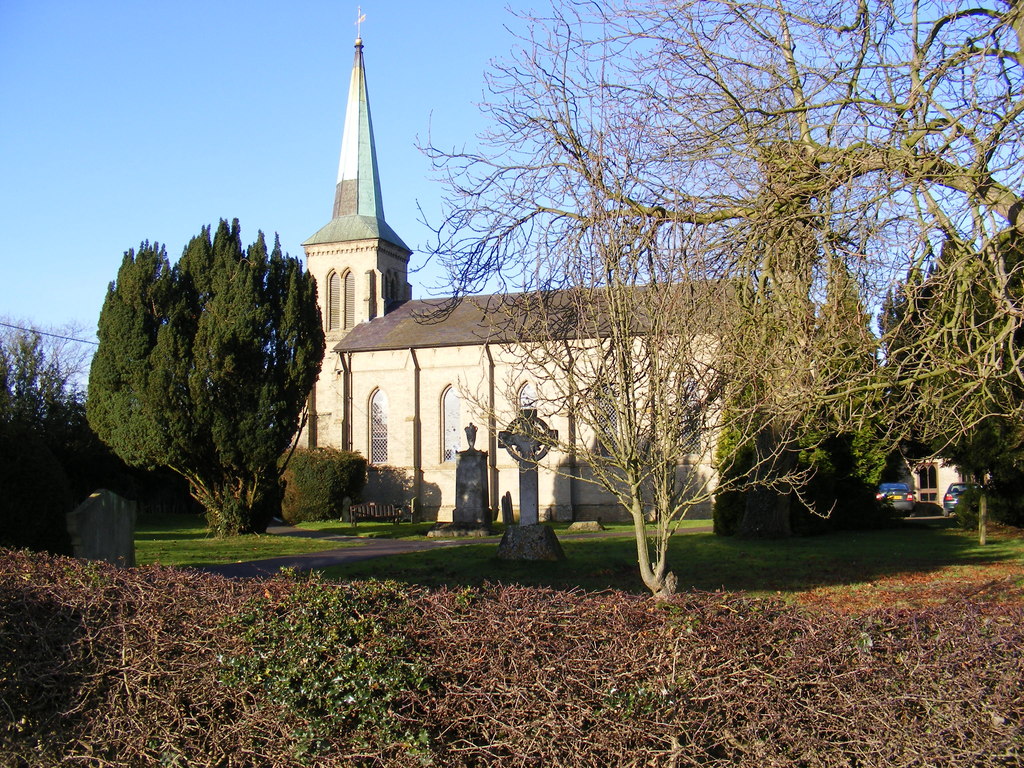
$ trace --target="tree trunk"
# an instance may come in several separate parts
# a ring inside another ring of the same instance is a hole
[[[661,598],[669,597],[676,593],[677,586],[677,580],[674,574],[667,570],[664,555],[659,556],[657,563],[652,563],[648,547],[647,534],[642,508],[635,495],[630,510],[634,525],[634,533],[640,574],[643,581],[654,597]]]
[[[979,545],[987,545],[987,493],[983,490],[980,496],[979,503],[978,527],[979,537]]]

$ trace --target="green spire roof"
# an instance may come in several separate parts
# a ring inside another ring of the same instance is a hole
[[[364,70],[362,41],[358,37],[355,43],[355,58],[351,77],[332,220],[306,241],[304,245],[379,238],[409,251],[408,247],[385,221],[370,110]]]

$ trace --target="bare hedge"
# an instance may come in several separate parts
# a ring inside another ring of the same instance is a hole
[[[876,611],[858,616],[825,614],[725,593],[683,595],[668,604],[618,593],[593,594],[498,586],[461,590],[408,590],[409,608],[402,633],[422,675],[422,683],[397,692],[388,714],[401,726],[392,733],[423,733],[423,741],[354,742],[341,728],[316,752],[300,749],[303,714],[273,701],[257,674],[242,685],[225,682],[226,660],[250,653],[233,618],[262,605],[289,624],[290,594],[310,586],[294,579],[237,582],[189,571],[160,568],[123,570],[56,557],[0,551],[0,764],[15,766],[517,766],[758,766],[1015,766],[1024,763],[1024,606],[963,597],[929,609]],[[352,621],[375,620],[357,611]]]

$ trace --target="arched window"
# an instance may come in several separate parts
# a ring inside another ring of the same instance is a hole
[[[679,393],[680,403],[681,433],[682,449],[688,453],[697,453],[700,449],[704,429],[706,405],[702,398],[696,381],[692,379],[683,380]]]
[[[596,452],[608,457],[617,446],[618,438],[618,412],[614,397],[614,390],[609,386],[605,386],[598,391],[593,405],[594,423],[597,439]]]
[[[354,327],[355,309],[355,285],[354,276],[351,271],[347,271],[342,279],[344,290],[344,323],[343,328],[348,329]]]
[[[917,471],[919,499],[923,502],[934,502],[938,500],[938,494],[937,469],[935,463],[929,463],[920,466]]]
[[[450,386],[444,391],[442,398],[442,462],[454,462],[460,446],[461,408],[461,399],[455,389]]]
[[[387,397],[383,391],[379,389],[374,391],[370,399],[370,436],[369,455],[371,464],[386,464],[388,460],[388,402]]]
[[[341,305],[342,301],[341,290],[341,279],[337,272],[332,271],[328,277],[327,304],[327,330],[338,330],[341,326]]]
[[[537,408],[537,398],[534,386],[529,382],[523,384],[519,391],[518,404],[520,410],[533,409]]]

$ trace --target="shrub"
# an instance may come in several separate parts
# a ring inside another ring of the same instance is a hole
[[[987,497],[987,518],[989,522],[1018,526],[1021,526],[1020,502],[1019,498],[1009,497],[995,489],[989,487]],[[962,493],[955,509],[955,514],[960,527],[969,530],[978,528],[981,492],[980,488],[972,487]]]
[[[335,519],[341,518],[344,498],[358,500],[366,482],[367,461],[359,452],[344,451],[331,448],[316,448],[307,450],[297,450],[292,456],[283,477],[285,485],[284,497],[281,506],[283,519],[288,523]]]
[[[721,536],[731,536],[735,534],[744,513],[746,502],[746,490],[734,487],[750,470],[753,463],[753,450],[749,445],[738,448],[739,434],[727,426],[722,432],[717,449],[717,457],[729,457],[724,460],[720,458],[718,469],[721,479],[719,490],[715,491],[713,510],[713,525],[715,534]]]
[[[0,545],[64,554],[71,554],[71,543],[67,528],[66,515],[74,506],[67,477],[59,461],[41,438],[32,431],[15,429],[8,425],[0,425],[0,537]]]
[[[314,578],[305,578],[278,599],[256,598],[229,624],[241,633],[243,652],[225,658],[227,669],[223,678],[228,685],[261,690],[270,701],[295,716],[296,754],[302,756],[320,754],[337,745],[339,735],[356,747],[379,748],[399,742],[408,747],[428,741],[413,719],[401,715],[399,710],[407,692],[425,690],[424,673],[405,631],[412,614],[411,604],[398,583],[372,581],[329,585]]]
[[[671,766],[687,768],[811,765],[821,768],[966,765],[983,768],[1019,765],[1024,754],[1024,606],[1013,582],[948,584],[928,606],[883,608],[856,614],[813,611],[775,601],[723,593],[680,594],[663,603],[610,591],[595,594],[495,585],[474,589],[409,590],[392,583],[327,584],[305,579],[229,580],[192,570],[155,567],[130,569],[21,552],[0,554],[0,764],[46,768],[69,765],[212,768],[409,768]]]

